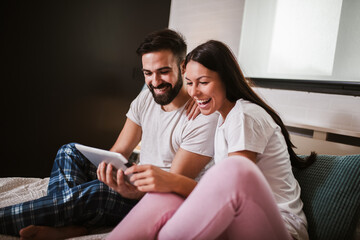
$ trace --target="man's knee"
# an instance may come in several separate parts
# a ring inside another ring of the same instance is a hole
[[[61,146],[58,151],[55,160],[55,162],[59,162],[71,160],[70,161],[76,160],[78,163],[84,162],[85,157],[79,152],[75,146],[75,143],[69,143]]]
[[[73,153],[78,151],[75,146],[75,143],[69,143],[62,145],[59,150],[59,152],[63,151],[64,152],[67,154],[71,155]]]

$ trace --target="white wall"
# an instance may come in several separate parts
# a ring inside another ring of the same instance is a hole
[[[185,35],[190,50],[195,46],[202,42],[211,38],[220,40],[228,44],[232,49],[234,53],[238,53],[238,48],[240,39],[240,35],[244,4],[244,0],[228,0],[224,1],[212,0],[172,0],[169,27],[177,30],[181,32]],[[359,97],[291,91],[257,88],[256,90],[263,96],[274,109],[278,111],[284,120],[302,124],[306,124],[321,127],[341,129],[360,132],[360,99]]]
[[[242,17],[244,2],[243,0],[221,0],[172,0],[170,12],[169,27],[181,32],[185,36],[188,46],[188,52],[190,51],[198,45],[210,39],[220,40],[227,44],[231,48],[234,53],[238,54]]]
[[[341,17],[338,36],[338,41],[335,58],[333,74],[333,78],[357,79],[358,81],[360,74],[360,29],[358,25],[360,22],[360,0],[343,0]]]

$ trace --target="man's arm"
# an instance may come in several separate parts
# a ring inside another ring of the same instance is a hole
[[[177,174],[179,179],[178,178],[177,182],[175,178],[175,185],[173,191],[185,197],[187,197],[196,186],[197,182],[194,180],[210,161],[211,157],[206,156],[190,152],[181,148],[177,152],[171,167],[170,172]],[[179,184],[180,179],[183,184]]]
[[[133,174],[130,180],[134,185],[127,183],[124,179],[122,172],[118,171],[116,179],[113,178],[111,174],[111,166],[108,167],[104,164],[99,165],[98,174],[98,178],[123,196],[130,198],[139,198],[146,192],[174,192],[185,197],[189,195],[197,183],[194,179],[212,158],[210,157],[198,154],[179,148],[172,162],[170,172],[167,172],[159,168],[152,165],[135,165],[129,168],[125,172],[126,175]],[[129,157],[133,150],[140,141],[142,132],[141,127],[130,120],[128,118],[125,125],[111,151],[121,152],[124,156]],[[137,192],[135,191],[141,191],[142,195]]]
[[[98,166],[97,173],[98,179],[103,182],[116,191],[124,197],[132,199],[138,199],[142,197],[145,193],[140,192],[136,187],[126,182],[122,171],[118,170],[115,176],[113,172],[114,168],[110,164],[108,165],[104,162]],[[134,148],[137,146],[141,139],[142,131],[141,127],[129,119],[127,119],[124,126],[117,139],[110,151],[119,152],[127,158],[130,156]]]
[[[208,164],[211,159],[211,157],[206,156],[190,152],[181,148],[180,147],[175,156],[171,167],[170,172],[183,175],[188,177],[191,178],[196,178],[203,168]]]
[[[152,165],[136,165],[129,168],[125,171],[125,175],[132,174],[134,175],[129,179],[137,188],[139,190],[143,192],[174,192],[184,197],[187,197],[195,187],[197,183],[194,179],[212,158],[205,156],[193,153],[180,148],[175,156],[169,173],[159,168]]]
[[[213,145],[218,115],[211,115],[195,119],[183,132],[182,138],[183,142],[175,155],[171,165],[170,172],[166,172],[154,166],[149,165],[133,166],[125,171],[125,175],[133,174],[130,180],[137,186],[138,190],[145,192],[174,192],[184,197],[187,197],[196,185],[197,183],[194,179],[212,158],[208,156],[213,156]]]
[[[111,149],[110,150],[110,151],[117,152],[121,153],[123,155],[127,158],[129,158],[134,149],[139,143],[141,139],[142,131],[141,127],[132,121],[128,118],[127,118],[126,122],[115,143]]]

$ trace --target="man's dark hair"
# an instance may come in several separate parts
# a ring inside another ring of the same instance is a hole
[[[177,59],[179,65],[186,57],[187,46],[185,42],[184,37],[179,33],[175,31],[168,29],[163,29],[151,33],[147,35],[142,43],[141,43],[136,52],[140,56],[141,56],[147,53],[164,50],[170,50],[174,55]]]

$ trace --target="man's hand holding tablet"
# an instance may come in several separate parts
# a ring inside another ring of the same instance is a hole
[[[91,162],[96,166],[98,167],[100,163],[104,162],[107,164],[111,164],[114,168],[115,166],[115,170],[120,169],[124,171],[129,167],[132,165],[128,161],[122,154],[105,150],[91,147],[79,144],[75,144],[75,147]],[[126,177],[130,178],[130,175]]]
[[[111,163],[115,168],[124,170],[125,171],[127,167],[130,167],[131,165],[128,161],[122,154],[105,150],[91,147],[82,145],[80,144],[75,144],[75,147],[89,160],[96,166],[97,166],[102,162],[106,162],[107,164]]]
[[[132,165],[122,154],[118,153],[86,146],[79,144],[75,144],[75,147],[91,162],[98,167],[97,173],[98,175],[98,179],[106,184],[114,190],[124,197],[131,199],[140,199],[145,193],[138,190],[129,180],[132,174],[126,175],[124,173],[125,170]],[[123,171],[116,171],[120,169]]]

